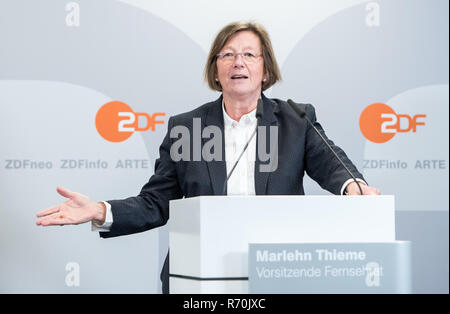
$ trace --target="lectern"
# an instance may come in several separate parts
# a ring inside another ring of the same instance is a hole
[[[395,215],[394,196],[381,196],[204,196],[170,201],[169,237],[170,259],[170,293],[248,293],[248,251],[249,243],[276,243],[361,242],[395,242]]]

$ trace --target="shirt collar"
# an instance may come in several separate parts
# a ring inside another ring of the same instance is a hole
[[[237,125],[243,123],[249,124],[254,122],[256,119],[256,108],[250,112],[242,116],[239,122],[236,121],[231,118],[227,113],[225,109],[224,102],[222,98],[222,107],[224,119],[224,125],[227,126]]]

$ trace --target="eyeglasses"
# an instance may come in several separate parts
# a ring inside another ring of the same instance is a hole
[[[217,55],[218,59],[222,61],[222,62],[229,63],[234,62],[237,56],[241,55],[245,63],[254,63],[258,61],[258,58],[262,56],[262,54],[257,55],[250,52],[237,53],[229,52],[222,52],[218,54]]]

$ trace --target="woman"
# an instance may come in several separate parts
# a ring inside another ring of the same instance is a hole
[[[280,194],[304,194],[302,182],[305,171],[325,189],[335,194],[360,195],[359,188],[311,128],[294,111],[286,102],[276,99],[268,99],[262,92],[281,79],[280,73],[267,32],[258,24],[237,22],[225,26],[216,37],[209,54],[205,70],[205,78],[211,88],[222,92],[221,97],[194,110],[169,118],[169,130],[160,147],[160,155],[155,164],[155,173],[136,197],[105,202],[95,202],[85,196],[58,186],[57,191],[69,201],[39,212],[37,224],[42,226],[76,224],[92,221],[100,230],[100,236],[106,238],[145,231],[165,224],[168,220],[169,200],[202,195],[230,194],[249,195]],[[176,139],[171,134],[172,128],[183,126],[192,133],[195,119],[200,119],[202,129],[213,126],[221,130],[222,141],[221,150],[226,159],[196,160],[191,157],[177,161],[171,155],[171,148]],[[277,166],[269,172],[259,170],[264,161],[258,156],[258,137],[251,136],[257,126],[277,128]],[[360,180],[363,194],[379,194],[378,190],[365,184],[361,175],[342,150],[329,141],[345,163]],[[299,104],[301,108],[323,133],[321,126],[316,122],[314,109],[311,105]],[[163,292],[168,292],[168,263],[167,258],[162,274]],[[248,146],[227,182],[227,176],[248,140]],[[256,117],[257,102],[261,98],[263,106],[261,117]]]

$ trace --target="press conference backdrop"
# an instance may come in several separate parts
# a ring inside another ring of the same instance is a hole
[[[167,227],[133,235],[103,241],[88,225],[42,228],[35,226],[35,212],[63,201],[54,189],[58,184],[87,195],[95,200],[116,199],[136,195],[152,173],[159,146],[166,131],[168,116],[187,111],[218,97],[202,80],[202,72],[212,40],[223,25],[235,20],[252,20],[262,23],[269,30],[284,81],[265,92],[267,96],[315,104],[318,118],[331,138],[346,151],[371,184],[396,197],[396,217],[397,239],[413,241],[413,291],[417,293],[448,293],[449,204],[448,183],[449,32],[448,0],[359,1],[355,0],[287,1],[208,1],[80,0],[76,1],[48,0],[0,0],[0,7],[0,273],[0,293],[160,293],[159,273],[167,250]],[[306,194],[327,194],[311,180],[306,180]],[[119,112],[125,112],[122,122],[109,118]],[[118,133],[118,123],[124,129]]]

